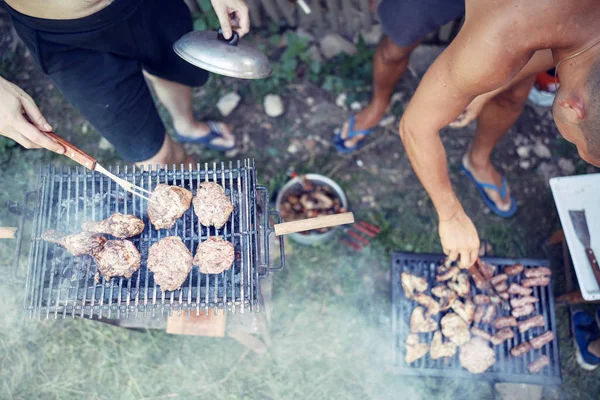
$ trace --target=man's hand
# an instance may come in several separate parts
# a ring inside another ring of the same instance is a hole
[[[27,149],[40,148],[45,148],[60,154],[64,153],[64,148],[53,139],[46,135],[44,132],[51,132],[52,128],[41,113],[33,100],[28,94],[18,87],[0,77],[0,134],[14,140]]]
[[[471,220],[462,209],[448,219],[444,220],[440,219],[439,226],[439,233],[444,253],[447,255],[450,261],[458,260],[460,267],[464,269],[468,268],[477,260],[480,243],[477,231]]]
[[[244,0],[211,0],[213,8],[220,22],[223,36],[227,39],[231,38],[232,34],[232,29],[236,31],[241,38],[250,31],[250,26],[249,9]]]

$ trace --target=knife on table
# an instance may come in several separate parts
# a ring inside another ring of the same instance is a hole
[[[593,251],[591,248],[591,239],[585,214],[585,210],[569,210],[569,215],[575,231],[576,235],[583,246],[588,259],[599,286],[600,288],[600,267]]]

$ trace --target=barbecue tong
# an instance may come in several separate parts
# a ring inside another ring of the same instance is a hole
[[[90,170],[99,172],[111,179],[128,192],[151,202],[151,199],[145,195],[151,195],[151,191],[144,189],[124,179],[118,177],[107,170],[98,163],[96,159],[81,150],[69,142],[54,133],[45,133],[52,138],[65,149],[64,155]]]

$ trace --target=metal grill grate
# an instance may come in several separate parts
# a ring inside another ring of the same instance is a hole
[[[200,166],[193,170],[159,168],[143,171],[134,168],[110,169],[117,175],[149,190],[162,183],[184,187],[193,191],[204,181],[213,181],[223,186],[234,206],[234,212],[225,226],[218,230],[200,225],[191,206],[171,230],[155,230],[148,218],[146,200],[133,196],[112,181],[102,175],[78,168],[62,168],[58,170],[50,166],[42,170],[35,208],[33,232],[26,284],[25,306],[30,318],[50,318],[81,317],[119,319],[141,314],[147,318],[174,312],[199,313],[221,309],[233,312],[258,311],[259,269],[264,266],[264,253],[258,252],[266,238],[259,238],[259,233],[267,235],[266,216],[257,217],[257,192],[261,190],[256,184],[254,160],[224,163]],[[94,282],[95,264],[91,257],[74,257],[61,247],[41,240],[41,234],[49,228],[70,233],[78,232],[82,221],[103,219],[115,212],[137,215],[147,226],[140,236],[131,239],[139,250],[142,257],[142,267],[129,279],[116,277],[107,283],[104,279],[99,283]],[[150,245],[169,235],[180,236],[193,255],[198,244],[211,236],[220,236],[234,243],[236,259],[232,268],[217,275],[200,274],[195,266],[180,289],[163,293],[156,285],[152,274],[145,265]],[[266,225],[259,229],[258,221]]]
[[[496,353],[496,363],[482,374],[472,374],[461,367],[458,357],[459,351],[451,358],[431,359],[429,354],[409,365],[405,361],[405,344],[409,331],[409,323],[412,310],[416,307],[416,303],[405,298],[401,283],[401,272],[408,272],[425,278],[430,285],[426,293],[431,295],[430,290],[435,285],[436,269],[444,255],[432,254],[393,253],[391,270],[392,288],[392,325],[394,341],[393,346],[393,372],[403,375],[485,379],[494,382],[505,382],[560,385],[561,379],[558,344],[558,332],[556,326],[552,288],[552,282],[546,287],[534,287],[532,295],[538,298],[539,302],[535,304],[536,311],[531,315],[540,314],[544,316],[546,326],[531,329],[524,333],[520,333],[515,328],[515,337],[498,346],[493,346]],[[555,339],[538,350],[532,350],[525,355],[513,358],[509,352],[511,348],[531,339],[550,329],[555,333]],[[497,266],[511,265],[518,262],[527,267],[548,266],[548,261],[527,259],[519,260],[486,257],[482,260]],[[540,372],[532,375],[528,370],[527,365],[542,355],[547,355],[552,362]],[[430,343],[433,337],[432,333],[418,334],[422,342]],[[496,331],[493,327],[481,323],[479,327],[492,334]],[[509,278],[509,282],[521,283],[521,275]],[[510,315],[498,307],[498,316]],[[471,284],[472,294],[482,293]],[[443,313],[433,317],[439,323]]]

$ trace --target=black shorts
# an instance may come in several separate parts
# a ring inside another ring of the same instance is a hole
[[[399,47],[408,47],[413,44],[422,39],[431,32],[435,31],[447,23],[464,15],[465,11],[465,0],[382,0],[378,8],[378,13],[384,33]]]
[[[24,15],[7,6],[16,30],[41,67],[63,94],[116,149],[124,160],[131,162],[142,161],[151,158],[160,150],[165,138],[165,129],[143,75],[142,70],[159,77],[189,86],[201,86],[208,78],[208,72],[191,65],[176,55],[172,49],[173,43],[183,35],[193,29],[191,15],[183,0],[116,0],[105,8],[85,18],[68,20],[53,20],[36,18]]]

